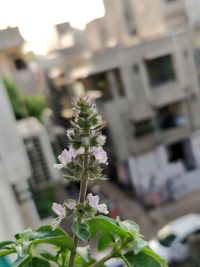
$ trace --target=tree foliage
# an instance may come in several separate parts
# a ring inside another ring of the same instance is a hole
[[[37,118],[40,119],[44,109],[47,105],[45,100],[43,96],[39,94],[37,95],[29,96],[25,96],[23,97],[20,93],[19,89],[15,83],[6,77],[3,77],[2,79],[8,94],[14,113],[17,120],[19,120],[25,118],[29,116],[32,116]]]

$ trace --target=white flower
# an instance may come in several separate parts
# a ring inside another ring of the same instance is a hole
[[[98,211],[101,213],[108,214],[109,212],[107,208],[107,206],[104,202],[103,204],[99,204],[98,207]]]
[[[72,199],[68,199],[65,203],[65,206],[70,210],[71,210],[75,209],[76,205],[76,201]]]
[[[64,165],[66,165],[72,161],[72,159],[76,157],[76,156],[84,153],[84,149],[85,148],[81,147],[77,150],[76,151],[73,147],[69,147],[69,150],[65,149],[62,152],[58,157],[58,158],[60,162],[60,164],[54,164],[54,167],[58,169],[60,169],[64,167],[66,166]]]
[[[101,147],[97,147],[96,149],[96,147],[92,149],[92,153],[99,162],[100,163],[106,164],[108,158],[107,155],[106,151],[103,151],[105,150]]]
[[[103,146],[104,145],[106,140],[106,136],[105,136],[101,134],[97,137],[97,141],[100,146]]]
[[[99,197],[98,195],[94,196],[96,195],[92,195],[92,193],[89,193],[87,196],[88,203],[91,208],[95,209],[101,213],[107,214],[109,213],[107,208],[106,204],[99,204]]]
[[[69,139],[71,135],[74,135],[74,130],[75,129],[71,128],[69,129],[68,129],[66,134]]]
[[[56,203],[53,203],[52,208],[52,209],[57,216],[58,214],[58,217],[54,219],[51,225],[53,230],[54,230],[59,226],[61,222],[66,216],[66,211],[64,206],[60,204]]]

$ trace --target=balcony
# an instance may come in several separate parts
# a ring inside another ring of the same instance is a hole
[[[161,86],[157,87],[156,90],[151,90],[149,94],[149,100],[150,102],[153,106],[158,108],[173,103],[185,100],[187,96],[186,95],[185,91],[180,88],[178,83],[174,81],[175,82],[170,82]]]
[[[186,126],[170,128],[170,129],[160,131],[158,134],[158,140],[164,144],[168,145],[169,144],[175,143],[179,141],[187,138],[190,134],[190,128],[187,124]]]
[[[157,114],[157,126],[158,132],[157,130],[158,135],[157,135],[159,142],[166,144],[170,144],[179,141],[188,137],[190,133],[190,127],[189,116],[187,106],[185,102],[177,102],[177,103],[166,106],[164,108],[158,109]]]
[[[154,148],[157,143],[157,141],[156,136],[154,132],[150,133],[144,136],[142,136],[138,138],[134,139],[133,146],[133,153],[138,154],[146,151],[151,150]]]

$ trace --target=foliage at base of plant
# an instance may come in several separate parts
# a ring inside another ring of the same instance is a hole
[[[21,233],[15,234],[15,241],[7,241],[0,243],[0,256],[4,256],[14,254],[17,256],[13,266],[16,267],[48,267],[52,266],[63,267],[103,267],[108,260],[114,258],[121,258],[128,267],[166,267],[167,263],[147,247],[147,243],[140,234],[139,227],[134,221],[129,220],[121,221],[119,217],[112,219],[106,216],[109,212],[105,203],[100,203],[99,196],[95,196],[90,193],[87,194],[88,181],[97,181],[107,179],[102,175],[103,166],[107,164],[107,155],[102,146],[105,142],[105,137],[101,133],[103,122],[97,111],[92,99],[85,97],[80,97],[74,101],[73,107],[74,115],[72,122],[72,128],[67,131],[69,143],[68,149],[64,149],[62,153],[58,156],[59,164],[54,165],[63,171],[64,178],[75,182],[80,180],[80,192],[78,201],[71,199],[67,199],[63,204],[53,203],[52,209],[57,216],[53,221],[51,225],[42,226],[36,230],[27,230]],[[72,232],[74,233],[72,237],[58,226],[67,216],[73,216]],[[94,248],[90,248],[90,244],[96,244],[96,250],[107,254],[99,260],[96,260],[93,254]]]

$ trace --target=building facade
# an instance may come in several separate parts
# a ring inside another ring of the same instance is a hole
[[[10,28],[10,27],[6,29],[0,30],[0,75],[7,77],[17,84],[22,94],[27,95],[31,95],[36,94],[41,91],[44,87],[42,80],[42,74],[36,66],[35,64],[30,64],[27,60],[24,52],[23,51],[23,47],[25,42],[19,31],[18,27]]]
[[[0,239],[3,240],[13,238],[15,233],[24,229],[27,227],[33,227],[37,226],[39,222],[39,218],[34,205],[28,184],[28,180],[30,177],[30,172],[28,159],[21,138],[17,132],[16,123],[8,97],[2,84],[0,84],[1,97],[0,98],[0,110],[2,115],[0,122],[0,182],[1,180],[0,195],[1,202],[0,209]]]
[[[188,24],[188,16],[184,0],[158,0],[154,1],[146,0],[141,1],[137,0],[104,0],[106,13],[104,17],[94,20],[88,24],[85,31],[89,53],[87,57],[79,57],[67,72],[65,76],[65,89],[68,93],[67,98],[85,93],[97,98],[97,104],[107,123],[107,130],[109,134],[112,150],[115,157],[115,163],[123,163],[132,159],[130,167],[134,186],[141,187],[141,182],[135,183],[136,179],[143,182],[147,188],[151,184],[152,176],[164,184],[171,177],[177,177],[187,170],[195,169],[197,160],[194,155],[193,136],[200,130],[200,94],[198,77],[194,57],[194,42]],[[143,164],[149,167],[147,172],[140,172],[139,170]],[[70,114],[66,101],[62,108],[66,114]],[[161,165],[153,164],[159,158],[163,159]],[[159,171],[162,166],[164,178]],[[151,170],[151,165],[156,167]]]

